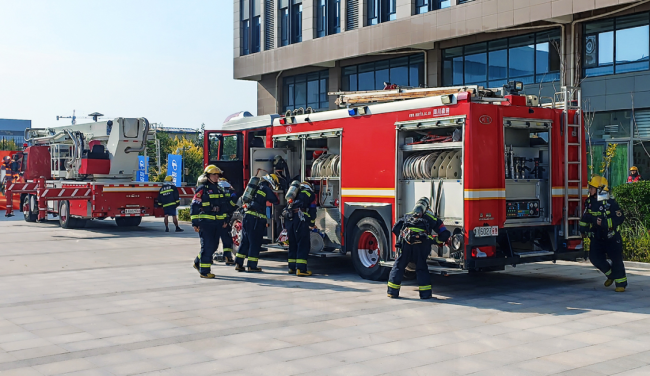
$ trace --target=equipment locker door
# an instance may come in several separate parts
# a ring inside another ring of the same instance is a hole
[[[292,166],[291,151],[286,148],[250,148],[250,165],[251,177],[257,176],[259,177],[273,173],[273,161],[276,156],[280,156],[286,161],[289,166]],[[267,231],[267,237],[274,243],[281,231],[279,223],[279,214],[282,208],[277,206],[271,207],[267,207],[267,216],[269,219],[269,225]],[[284,202],[284,196],[285,192],[278,192],[278,196],[282,205]],[[290,179],[290,177],[285,178]]]

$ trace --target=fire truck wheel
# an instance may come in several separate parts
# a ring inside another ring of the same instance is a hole
[[[37,208],[36,199],[34,195],[25,195],[23,202],[23,209],[24,218],[26,222],[36,222],[38,216],[38,212]],[[28,210],[24,210],[26,208]]]
[[[61,228],[68,229],[72,229],[76,227],[76,223],[75,219],[71,217],[70,212],[70,205],[68,201],[61,201],[59,205],[59,221]]]
[[[115,217],[116,225],[119,227],[136,227],[140,225],[142,218],[143,217],[117,217],[116,219]]]
[[[387,237],[380,222],[374,218],[362,218],[355,226],[353,231],[351,253],[353,264],[357,272],[362,278],[377,281],[387,279],[391,269],[380,265],[380,261],[386,259],[386,255],[388,251],[388,244]]]

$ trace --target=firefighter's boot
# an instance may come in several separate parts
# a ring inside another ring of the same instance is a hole
[[[399,297],[398,295],[394,295],[389,293],[388,292],[387,297],[394,299],[400,298]]]
[[[311,276],[312,274],[312,272],[310,271],[304,271],[304,272],[298,269],[296,272],[296,275],[299,276],[303,277],[307,276]]]
[[[626,289],[626,287],[620,286],[618,287],[616,287],[615,290],[617,292],[624,292]]]
[[[262,268],[256,267],[250,267],[249,265],[248,270],[248,272],[262,272]]]
[[[209,279],[214,279],[215,277],[215,275],[211,273],[207,273],[209,274],[200,274],[200,278]]]
[[[199,266],[198,268],[197,264],[193,264],[193,268],[198,271],[199,271]]]
[[[244,272],[245,270],[245,268],[241,265],[237,264],[235,267],[235,270],[238,272]]]
[[[231,257],[226,257],[225,262],[226,265],[229,266],[235,265],[235,261],[234,260],[231,255]]]
[[[289,269],[288,272],[288,274],[296,274],[296,270],[294,269]]]
[[[611,286],[614,282],[614,280],[609,278],[604,282],[604,286],[607,287]]]

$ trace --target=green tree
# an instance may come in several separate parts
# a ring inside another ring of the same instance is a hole
[[[159,172],[155,166],[150,171],[150,181],[162,182],[167,175],[167,163],[166,158],[168,154],[175,154],[182,155],[184,167],[188,169],[188,174],[183,179],[188,185],[193,186],[203,171],[203,148],[196,145],[195,142],[184,137],[178,138],[179,137],[170,138],[168,134],[161,132],[157,134],[161,144],[161,168]]]
[[[0,142],[0,150],[7,151],[16,151],[20,150],[19,146],[17,145],[13,139],[11,139],[7,140],[3,138]]]

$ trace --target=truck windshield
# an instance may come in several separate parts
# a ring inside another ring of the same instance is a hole
[[[237,161],[241,160],[241,135],[235,134],[226,135],[220,134],[209,134],[209,159],[212,161]]]

